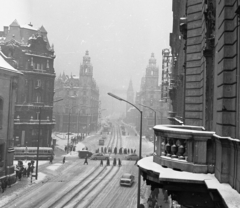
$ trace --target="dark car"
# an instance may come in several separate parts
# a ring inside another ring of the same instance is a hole
[[[137,154],[133,153],[134,154],[130,154],[125,157],[126,160],[138,160],[139,158],[139,156]]]
[[[79,158],[85,158],[87,155],[87,157],[91,157],[93,154],[93,153],[87,150],[80,150],[82,151],[78,151],[78,154]]]
[[[93,154],[90,158],[92,160],[106,160],[110,157],[109,156],[102,153],[97,153]]]
[[[121,178],[120,181],[120,186],[132,186],[134,182],[134,178],[135,178],[132,174],[128,173],[124,173]]]

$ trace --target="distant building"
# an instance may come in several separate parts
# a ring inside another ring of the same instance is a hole
[[[78,133],[87,134],[92,131],[96,131],[98,126],[98,114],[100,104],[99,101],[99,90],[96,83],[95,79],[93,77],[93,66],[92,66],[88,51],[83,58],[83,62],[80,67],[79,77],[73,75],[69,76],[64,73],[57,78],[55,82],[55,100],[58,100],[60,98],[64,98],[63,102],[55,103],[54,113],[56,120],[56,124],[55,131],[64,132],[73,132]]]
[[[14,154],[14,150],[13,127],[14,123],[13,119],[16,97],[16,91],[19,86],[18,80],[22,73],[10,65],[5,59],[6,59],[14,65],[14,62],[12,62],[12,59],[7,58],[0,50],[0,179],[3,179],[7,177],[11,177],[13,182],[17,181],[16,180],[15,172],[13,162]]]
[[[38,134],[40,137],[40,146],[51,146],[51,139],[52,129],[55,123],[54,119],[52,118],[53,106],[54,84],[55,75],[54,66],[54,60],[55,58],[53,46],[50,46],[47,36],[47,32],[43,26],[38,29],[34,28],[32,24],[25,25],[21,25],[15,20],[9,27],[5,26],[3,32],[4,36],[0,40],[0,45],[5,56],[12,59],[15,64],[16,68],[24,74],[19,81],[19,86],[17,89],[17,96],[14,119],[14,146],[37,146],[38,140]]]
[[[154,126],[155,122],[155,112],[153,111],[156,111],[156,124],[159,124],[168,123],[167,115],[168,109],[168,103],[164,102],[161,101],[161,87],[159,84],[159,68],[156,64],[156,60],[153,53],[152,52],[149,62],[148,66],[146,68],[145,77],[142,78],[141,83],[140,90],[137,94],[136,99],[137,103],[139,103],[149,107],[153,109],[153,110],[150,109],[146,107],[139,106],[140,110],[141,108],[143,112],[143,135],[147,136],[148,137],[153,137],[153,132],[152,127]]]
[[[126,123],[130,123],[135,125],[137,117],[136,118],[136,113],[137,113],[135,108],[129,104],[126,103],[126,115],[125,119],[124,119]],[[132,80],[130,80],[129,85],[127,92],[127,101],[133,104],[134,104],[135,100],[134,102],[134,92],[132,82]]]

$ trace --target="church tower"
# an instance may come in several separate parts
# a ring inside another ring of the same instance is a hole
[[[146,69],[145,84],[146,89],[154,89],[158,87],[159,72],[159,68],[156,65],[156,60],[154,56],[154,52],[153,54],[152,52],[151,57],[149,60],[149,64]]]
[[[80,108],[80,114],[82,115],[84,123],[81,124],[80,128],[84,129],[87,134],[92,131],[97,129],[98,120],[99,96],[99,89],[94,78],[93,77],[93,67],[92,65],[90,56],[88,51],[86,51],[85,55],[83,58],[83,62],[80,66],[79,89],[79,102],[78,102],[81,107]]]
[[[84,79],[91,80],[93,76],[93,67],[91,63],[91,58],[89,57],[89,53],[90,52],[86,51],[85,56],[83,58],[83,62],[80,67],[80,77],[84,77]]]
[[[132,82],[132,80],[130,80],[129,85],[127,92],[127,101],[132,102],[130,103],[134,103],[134,92]],[[126,107],[126,115],[128,111],[131,106],[132,105],[127,104]]]

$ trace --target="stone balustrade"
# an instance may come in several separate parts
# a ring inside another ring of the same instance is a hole
[[[197,173],[214,173],[215,155],[215,143],[212,138],[214,132],[204,131],[203,127],[192,126],[174,125],[160,125],[153,128],[157,137],[157,143],[156,145],[157,149],[157,153],[154,157],[154,162],[166,167],[181,171],[185,171]]]

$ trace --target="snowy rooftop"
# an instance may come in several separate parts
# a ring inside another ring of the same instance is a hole
[[[4,59],[1,55],[0,53],[0,69],[11,72],[15,73],[22,74],[21,72],[14,68],[6,61]]]
[[[140,167],[146,170],[150,170],[156,173],[159,173],[159,180],[162,181],[183,182],[200,183],[204,183],[207,185],[208,189],[217,189],[219,193],[229,208],[238,208],[240,203],[240,194],[235,190],[228,184],[224,183],[219,183],[219,182],[214,175],[215,174],[200,174],[187,172],[181,171],[183,172],[172,170],[174,169],[169,168],[165,168],[158,164],[154,162],[153,161],[153,156],[149,157],[147,157],[140,160],[137,164]]]

